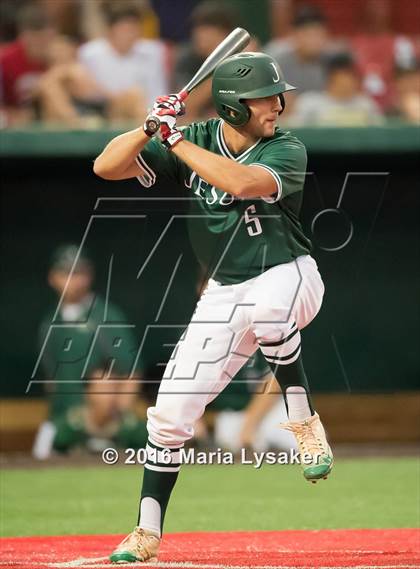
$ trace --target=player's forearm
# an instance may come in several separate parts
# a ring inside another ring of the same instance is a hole
[[[125,174],[133,165],[137,156],[150,139],[144,132],[142,127],[137,129],[130,131],[116,137],[108,144],[100,155],[96,158],[93,168],[96,175],[109,180],[116,180],[131,176]]]
[[[203,149],[187,140],[183,140],[174,147],[172,151],[203,179],[210,184],[232,195],[244,197],[251,197],[258,194],[259,180],[253,169],[243,164],[239,164],[233,160],[215,154]]]

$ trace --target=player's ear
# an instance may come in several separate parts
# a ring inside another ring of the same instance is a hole
[[[281,106],[282,107],[278,114],[279,115],[283,114],[282,113],[285,109],[286,104],[285,99],[283,93],[279,93],[279,98]]]

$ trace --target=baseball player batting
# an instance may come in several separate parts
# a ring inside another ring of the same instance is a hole
[[[137,527],[117,547],[109,559],[114,562],[148,561],[157,559],[166,508],[181,466],[182,447],[194,434],[194,426],[206,408],[257,349],[262,351],[281,387],[287,406],[289,422],[282,426],[295,434],[301,454],[308,453],[311,460],[302,465],[304,477],[310,481],[326,478],[332,469],[333,458],[321,421],[312,404],[301,355],[301,330],[313,320],[321,307],[324,286],[315,261],[310,254],[312,245],[303,232],[299,219],[307,159],[304,145],[289,132],[280,129],[275,123],[285,106],[283,93],[295,88],[286,82],[276,62],[264,53],[242,53],[227,58],[216,67],[212,81],[212,94],[218,117],[177,129],[177,116],[184,112],[184,105],[177,94],[158,98],[143,127],[114,138],[95,161],[94,171],[104,179],[117,180],[136,177],[143,186],[151,187],[160,175],[185,187],[191,199],[191,215],[188,221],[191,241],[200,262],[211,270],[208,286],[202,294],[190,323],[178,343],[165,370],[155,405],[148,409],[148,459],[145,466]],[[156,137],[145,125],[152,123],[161,125]]]

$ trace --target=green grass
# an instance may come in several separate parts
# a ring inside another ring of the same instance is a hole
[[[339,460],[330,480],[313,485],[304,480],[297,466],[264,466],[260,471],[248,466],[188,466],[183,468],[168,511],[165,528],[167,532],[206,530],[265,530],[288,529],[415,527],[419,525],[419,463],[415,458],[387,459]],[[1,475],[1,534],[10,536],[75,534],[84,533],[125,533],[134,525],[136,518],[141,469],[133,466],[109,467],[51,468],[28,470],[4,470]]]

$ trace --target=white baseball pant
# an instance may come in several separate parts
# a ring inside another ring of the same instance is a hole
[[[194,424],[202,415],[206,407],[226,386],[253,353],[260,347],[268,361],[286,365],[296,360],[300,353],[300,330],[309,324],[319,311],[324,293],[324,286],[315,261],[311,256],[307,255],[288,263],[276,266],[256,277],[238,284],[222,285],[211,278],[197,305],[193,317],[174,350],[165,370],[155,406],[148,409],[148,429],[150,441],[162,446],[179,447],[194,435]]]

